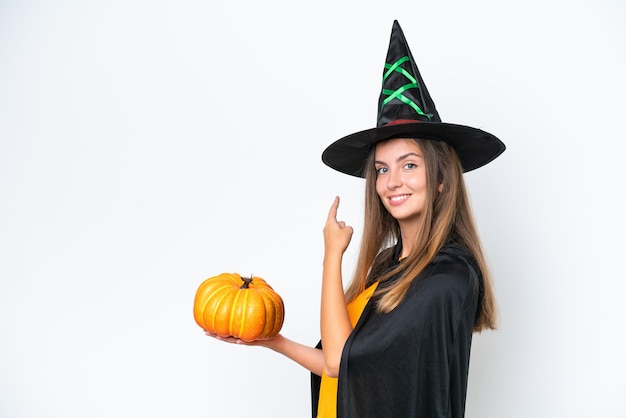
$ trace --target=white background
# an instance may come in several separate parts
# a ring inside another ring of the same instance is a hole
[[[262,348],[229,345],[206,337],[192,319],[192,303],[196,288],[206,278],[226,271],[263,276],[283,297],[287,308],[283,334],[308,345],[317,343],[323,221],[334,196],[341,195],[340,217],[358,229],[346,257],[345,275],[351,274],[362,223],[363,182],[330,170],[319,159],[324,148],[339,137],[374,126],[382,70],[393,19],[399,20],[443,121],[475,126],[498,135],[508,148],[495,162],[466,176],[479,227],[494,274],[501,315],[501,329],[475,336],[466,416],[479,418],[625,417],[624,294],[624,153],[626,7],[620,1],[321,1],[302,3],[291,1],[29,1],[0,1],[0,414],[1,418],[146,417],[307,417],[310,409],[309,374],[283,357]]]

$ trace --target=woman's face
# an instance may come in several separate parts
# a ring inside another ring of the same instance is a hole
[[[387,210],[399,223],[401,227],[419,219],[425,205],[427,193],[426,167],[421,148],[412,139],[396,138],[377,144],[375,151],[375,166],[377,174],[376,183],[376,191],[384,206]]]

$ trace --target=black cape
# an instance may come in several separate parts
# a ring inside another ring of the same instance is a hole
[[[337,418],[406,418],[411,417],[434,418],[464,418],[471,342],[482,293],[482,281],[478,267],[472,255],[460,245],[454,243],[445,245],[433,260],[413,282],[404,300],[389,314],[379,314],[375,306],[377,298],[370,299],[343,349],[338,380]],[[321,378],[313,373],[311,377],[313,418],[317,417],[317,408]],[[400,242],[394,251],[399,254]]]

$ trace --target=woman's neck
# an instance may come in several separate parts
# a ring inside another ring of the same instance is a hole
[[[416,222],[412,222],[411,224],[407,225],[400,225],[400,232],[402,241],[402,245],[401,258],[405,258],[410,254],[413,249],[414,244],[417,240],[418,226]]]

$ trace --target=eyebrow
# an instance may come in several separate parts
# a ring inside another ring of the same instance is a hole
[[[396,163],[400,162],[412,156],[413,156],[424,159],[423,158],[422,156],[418,154],[413,152],[409,152],[409,153],[402,155],[396,159]],[[377,160],[375,160],[374,163],[377,164],[386,164],[385,162]]]

